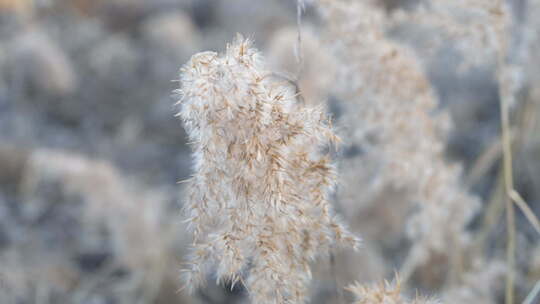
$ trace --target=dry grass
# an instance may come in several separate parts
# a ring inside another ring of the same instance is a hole
[[[299,303],[328,304],[537,303],[540,287],[539,203],[540,100],[538,59],[540,2],[536,0],[438,0],[400,1],[388,0],[248,1],[170,1],[82,0],[18,1],[0,0],[0,302],[8,304],[90,303],[191,304]],[[173,111],[169,94],[178,84],[171,82],[184,62],[179,78],[181,99]],[[246,33],[253,39],[238,38],[221,52],[200,50],[221,50],[236,30]],[[364,239],[359,251],[345,250],[358,245],[357,235]],[[175,181],[192,175],[178,187]],[[178,213],[183,206],[185,225]],[[172,115],[176,111],[185,128]],[[177,292],[183,287],[193,293]]]
[[[311,277],[308,263],[320,255],[328,254],[334,242],[356,247],[358,240],[348,233],[331,214],[328,195],[335,182],[335,173],[328,156],[320,153],[324,145],[338,140],[320,109],[305,107],[297,102],[295,92],[286,81],[273,79],[271,73],[265,69],[263,58],[248,41],[239,36],[222,55],[212,52],[205,52],[194,55],[182,69],[181,108],[180,114],[192,144],[195,173],[188,182],[187,221],[194,234],[194,247],[187,275],[187,286],[192,289],[202,283],[209,266],[217,265],[217,281],[231,281],[233,285],[241,280],[255,303],[300,303],[306,301],[307,287]]]
[[[395,282],[391,283],[387,281],[382,282],[376,285],[370,286],[363,286],[357,283],[346,288],[349,291],[354,294],[356,300],[352,303],[357,304],[435,304],[440,303],[436,300],[424,299],[417,297],[413,300],[409,300],[401,294],[401,284],[398,277],[396,277]]]

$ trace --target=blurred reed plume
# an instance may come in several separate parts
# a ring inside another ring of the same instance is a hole
[[[194,175],[189,181],[188,198],[185,206],[190,230],[194,233],[194,247],[186,274],[188,287],[193,288],[201,284],[209,267],[217,266],[217,281],[230,281],[233,285],[240,280],[245,285],[254,303],[301,303],[306,300],[307,286],[311,277],[309,262],[318,256],[328,254],[335,242],[357,248],[359,241],[344,228],[332,215],[328,195],[335,182],[335,172],[328,155],[321,152],[325,146],[338,141],[321,109],[306,107],[298,103],[295,90],[288,82],[273,78],[271,72],[267,71],[262,56],[240,35],[221,56],[213,52],[205,52],[194,55],[182,69],[181,80],[181,110],[178,114],[183,120],[193,148]]]
[[[352,304],[436,304],[440,303],[439,301],[426,298],[421,298],[417,295],[415,299],[409,300],[403,295],[401,293],[401,287],[398,276],[396,277],[395,282],[384,281],[374,285],[367,286],[356,283],[346,288],[349,291],[354,295],[356,299]]]
[[[462,171],[459,165],[448,163],[444,158],[445,138],[450,126],[448,114],[437,110],[437,98],[421,64],[412,50],[386,37],[388,22],[383,9],[374,2],[340,0],[336,1],[321,1],[321,11],[326,20],[328,39],[332,40],[336,57],[340,59],[340,84],[333,88],[340,98],[347,101],[344,105],[346,112],[342,121],[350,143],[365,152],[343,160],[344,188],[340,195],[344,204],[351,209],[363,201],[367,204],[377,204],[377,198],[390,189],[396,189],[405,193],[393,204],[404,204],[407,208],[395,207],[405,211],[414,205],[417,209],[408,220],[407,234],[412,241],[411,252],[403,268],[403,275],[406,280],[417,266],[428,262],[433,255],[443,256],[444,261],[453,258],[456,251],[468,246],[469,236],[465,228],[479,208],[479,201],[461,186]],[[367,193],[360,199],[356,196],[358,183],[367,184]],[[368,164],[368,170],[357,170],[363,164]],[[446,244],[453,244],[451,251]]]
[[[95,290],[109,284],[123,290],[121,298],[132,303],[148,303],[156,301],[162,289],[172,284],[176,271],[164,267],[174,260],[173,249],[178,243],[177,224],[173,217],[166,217],[167,201],[163,193],[156,191],[140,191],[113,166],[107,162],[89,159],[78,155],[47,149],[28,151],[11,147],[0,146],[0,163],[10,165],[3,167],[3,177],[11,176],[13,191],[19,191],[25,202],[20,208],[26,222],[38,222],[44,231],[38,236],[28,235],[10,250],[6,250],[0,257],[0,303],[18,303],[20,299],[26,299],[32,303],[39,303],[41,298],[46,303],[83,303],[90,298],[95,298]],[[51,239],[63,245],[43,254]],[[116,285],[113,273],[125,272],[122,284]],[[91,280],[85,277],[85,273],[95,271],[101,275]],[[59,224],[53,221],[59,214],[63,215]],[[81,264],[80,268],[72,262],[73,256]],[[16,254],[20,248],[27,248],[22,254]],[[42,214],[50,214],[52,219],[43,218]],[[54,197],[51,207],[50,197]]]

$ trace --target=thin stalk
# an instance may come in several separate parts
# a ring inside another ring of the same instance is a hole
[[[505,198],[507,226],[507,238],[506,257],[508,270],[506,280],[505,304],[513,304],[514,300],[514,280],[515,258],[515,236],[516,232],[515,221],[515,212],[511,195],[514,191],[514,187],[512,161],[512,151],[510,135],[509,112],[509,92],[508,88],[502,88],[507,85],[500,81],[499,85],[500,97],[500,108],[502,135],[503,153],[503,172],[505,187]],[[499,58],[499,76],[503,71],[504,60]]]
[[[535,299],[540,292],[540,279],[535,285],[522,304],[533,304]]]
[[[340,284],[337,272],[337,265],[335,256],[335,252],[332,251],[330,254],[330,266],[332,275],[334,279],[335,294],[337,303],[342,304],[346,303],[345,302],[343,292],[341,287],[342,285]]]

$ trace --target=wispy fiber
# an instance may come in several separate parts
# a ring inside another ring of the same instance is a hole
[[[273,78],[271,72],[267,71],[261,56],[248,41],[239,36],[222,54],[207,52],[195,54],[181,70],[181,110],[178,114],[182,119],[192,144],[194,165],[194,175],[189,181],[186,206],[187,220],[194,236],[193,251],[186,274],[186,287],[193,288],[203,283],[208,267],[217,267],[217,281],[243,282],[249,292],[253,303],[301,303],[305,301],[310,275],[309,262],[319,255],[328,253],[334,242],[356,247],[359,242],[332,216],[327,197],[335,182],[335,172],[328,156],[320,152],[323,147],[338,140],[321,109],[305,107],[297,102],[295,90],[285,81]]]

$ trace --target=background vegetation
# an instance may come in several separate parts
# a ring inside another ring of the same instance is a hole
[[[409,0],[351,1],[345,0],[308,2],[300,20],[301,40],[298,44],[298,9],[296,1],[202,0],[0,0],[0,303],[245,303],[249,301],[243,286],[216,286],[215,275],[210,272],[207,286],[190,295],[181,289],[180,270],[192,241],[179,213],[186,200],[181,182],[191,175],[191,152],[180,120],[175,118],[179,69],[193,54],[206,50],[223,51],[238,31],[253,40],[278,78],[302,93],[298,101],[309,106],[322,105],[329,112],[342,143],[338,152],[331,152],[339,173],[337,188],[331,199],[335,211],[364,243],[359,251],[340,250],[313,262],[313,280],[309,289],[311,303],[350,303],[354,296],[341,290],[355,281],[369,286],[400,273],[402,293],[413,298],[416,292],[450,303],[508,303],[505,278],[512,277],[515,303],[537,303],[540,299],[530,292],[540,279],[540,248],[533,214],[540,214],[540,63],[538,58],[540,5],[537,0],[489,1],[419,1]],[[515,206],[515,235],[507,238],[509,197],[508,172],[513,172],[513,189],[525,200],[531,211]],[[364,303],[379,303],[384,287],[371,289],[353,288]],[[501,99],[509,117],[506,139],[501,139]],[[512,171],[502,165],[504,140],[513,156]],[[507,259],[511,247],[516,259]]]

